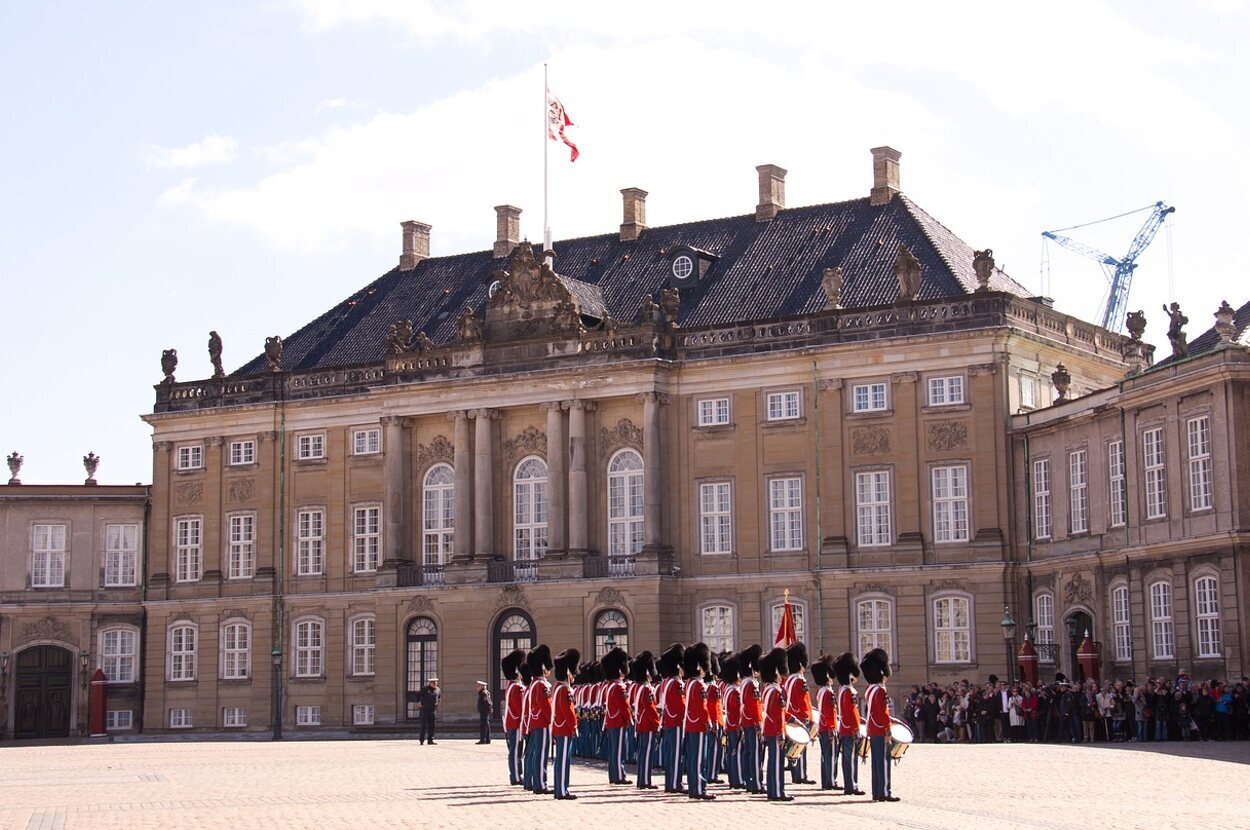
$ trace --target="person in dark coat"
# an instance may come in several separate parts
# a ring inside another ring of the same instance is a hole
[[[488,684],[484,681],[478,680],[477,685],[478,696],[477,709],[479,716],[479,739],[478,744],[487,744],[491,742],[489,719],[493,712],[493,706],[491,696],[488,689]]]
[[[423,746],[427,741],[431,745],[435,745],[434,736],[436,711],[441,697],[441,692],[438,686],[438,677],[432,677],[421,691],[418,698],[421,709],[420,741]]]

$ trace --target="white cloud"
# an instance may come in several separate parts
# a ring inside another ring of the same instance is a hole
[[[239,146],[236,139],[227,135],[210,134],[201,140],[180,148],[168,148],[150,144],[144,148],[144,154],[149,167],[184,170],[213,165],[229,163],[238,158]]]

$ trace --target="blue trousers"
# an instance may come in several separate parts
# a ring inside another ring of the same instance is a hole
[[[522,783],[523,766],[522,761],[522,742],[518,729],[509,729],[504,731],[508,752],[508,763],[510,784],[518,784]]]
[[[818,737],[821,753],[821,789],[833,789],[836,785],[836,768],[838,745],[835,735],[831,732],[820,732]]]
[[[766,788],[767,794],[770,799],[785,797],[784,785],[785,781],[784,770],[784,738],[777,736],[765,738],[766,756]]]
[[[735,730],[727,732],[725,766],[730,787],[735,789],[743,787],[741,756],[741,731]]]
[[[661,735],[661,744],[662,762],[665,772],[665,791],[675,791],[680,788],[681,778],[681,729],[677,727],[663,728]]]
[[[716,727],[709,726],[708,731],[704,733],[704,757],[703,776],[705,781],[711,781],[719,778],[722,749],[719,731]]]
[[[870,745],[872,784],[872,794],[874,798],[884,798],[891,795],[889,761],[886,751],[886,740],[884,736],[869,736]]]
[[[807,779],[807,747],[805,746],[798,758],[793,761],[791,767],[791,779],[793,783],[797,784]]]
[[[573,737],[558,736],[553,739],[555,749],[554,772],[554,796],[558,798],[569,794],[569,779],[572,751]]]
[[[656,732],[637,732],[638,746],[637,787],[644,789],[650,787],[653,755],[652,749]]]
[[[685,756],[687,785],[689,796],[702,796],[706,790],[706,784],[704,776],[705,751],[706,745],[705,733],[691,732],[685,735]]]
[[[753,726],[747,726],[742,729],[740,752],[741,766],[744,784],[748,790],[757,792],[763,789],[760,778],[761,760],[760,734],[758,728]]]
[[[526,788],[538,793],[548,789],[547,782],[547,769],[550,758],[551,746],[550,728],[540,728],[532,731],[528,739],[525,767]]]
[[[850,795],[858,788],[858,765],[855,750],[856,736],[840,736],[838,739],[843,775],[844,794]]]
[[[606,748],[608,773],[610,782],[626,781],[626,775],[624,767],[624,761],[625,745],[623,728],[611,728],[604,730]]]

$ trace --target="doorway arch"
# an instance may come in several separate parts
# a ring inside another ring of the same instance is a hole
[[[1085,679],[1078,658],[1078,649],[1088,631],[1093,638],[1094,628],[1093,616],[1087,611],[1081,608],[1075,608],[1070,610],[1064,619],[1068,648],[1069,670],[1068,677],[1082,683]]]
[[[491,658],[491,681],[495,701],[503,701],[506,690],[506,683],[502,676],[500,664],[503,657],[517,648],[528,650],[534,648],[538,641],[536,627],[532,617],[524,610],[513,607],[506,609],[498,615],[493,628]],[[503,705],[496,705],[496,717],[502,717]]]
[[[72,708],[72,690],[73,654],[69,650],[53,645],[41,645],[25,649],[16,655],[14,698],[14,739],[31,739],[68,737],[70,733],[70,719]]]
[[[414,721],[420,717],[419,694],[430,678],[437,677],[438,647],[438,627],[436,621],[429,617],[420,616],[411,620],[406,627],[406,668],[405,715],[407,720]]]

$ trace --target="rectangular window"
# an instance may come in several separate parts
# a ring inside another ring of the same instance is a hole
[[[244,623],[232,623],[225,626],[222,633],[222,679],[246,679],[250,672],[250,651],[251,627]]]
[[[131,683],[135,681],[136,649],[137,636],[133,630],[125,629],[110,629],[101,633],[101,642],[100,667],[109,683]]]
[[[1021,407],[1030,409],[1035,408],[1037,395],[1037,380],[1032,376],[1021,373],[1020,378],[1020,403]]]
[[[1038,459],[1033,462],[1033,477],[1034,535],[1036,539],[1050,539],[1052,532],[1051,496],[1050,489],[1050,464],[1049,459]]]
[[[962,465],[957,466],[939,467],[932,469],[932,488],[935,542],[963,542],[969,540],[969,515],[967,473],[967,467]]]
[[[175,520],[175,578],[177,582],[191,582],[200,580],[202,561],[202,517],[186,517]]]
[[[225,728],[242,728],[247,726],[247,710],[239,707],[225,707],[222,712],[222,726]]]
[[[254,513],[230,515],[228,521],[229,526],[228,579],[247,579],[253,576],[255,565],[255,530],[256,518]]]
[[[892,544],[890,492],[890,471],[857,472],[855,477],[856,487],[857,539],[859,546],[880,546]]]
[[[970,663],[970,625],[969,602],[965,597],[944,597],[934,601],[934,627],[936,650],[935,663]]]
[[[255,463],[256,457],[255,453],[256,447],[256,442],[252,439],[232,441],[229,446],[229,464],[232,466],[249,465]]]
[[[323,624],[319,621],[304,621],[296,624],[295,662],[295,677],[320,677],[323,670]]]
[[[135,524],[105,525],[105,587],[120,587],[135,586],[137,582],[137,566],[139,531],[139,526]]]
[[[1115,658],[1116,662],[1129,662],[1132,658],[1132,645],[1129,589],[1122,585],[1115,588],[1112,592],[1112,605]]]
[[[1172,591],[1170,583],[1163,581],[1153,583],[1150,587],[1151,621],[1152,625],[1153,657],[1157,660],[1169,660],[1174,658],[1174,637],[1172,613]]]
[[[324,511],[320,509],[304,509],[297,512],[297,554],[296,571],[299,576],[319,575],[323,573],[324,561]]]
[[[188,729],[193,727],[192,710],[188,708],[176,708],[169,710],[169,728],[174,729]]]
[[[1195,615],[1198,637],[1198,657],[1203,658],[1219,658],[1223,657],[1219,593],[1219,582],[1214,576],[1200,577],[1194,584],[1195,606]]]
[[[1115,527],[1123,526],[1126,522],[1126,488],[1124,444],[1122,440],[1112,441],[1108,446],[1108,467],[1110,487],[1110,526]]]
[[[352,708],[352,717],[353,725],[372,725],[374,722],[374,706],[370,704],[355,704]]]
[[[179,470],[192,470],[201,468],[203,459],[203,450],[202,445],[197,444],[195,445],[186,445],[178,447],[176,453],[176,468]]]
[[[1052,594],[1044,593],[1036,596],[1035,603],[1036,641],[1038,645],[1054,645],[1054,598]],[[1042,649],[1041,662],[1054,662],[1054,649]]]
[[[1087,454],[1085,449],[1069,452],[1070,533],[1074,534],[1088,532],[1089,528],[1089,513],[1087,469]]]
[[[67,528],[65,524],[35,524],[32,529],[32,554],[31,583],[32,587],[63,587],[65,575]]]
[[[377,571],[380,553],[380,516],[381,508],[377,506],[354,507],[352,547],[353,553],[353,572],[362,573]]]
[[[699,400],[697,406],[698,418],[697,423],[699,427],[725,425],[730,424],[730,402],[728,397]]]
[[[325,437],[323,433],[301,435],[297,437],[297,460],[310,460],[321,459],[325,457]]]
[[[321,706],[305,706],[296,706],[296,722],[298,726],[319,726],[321,723]]]
[[[1210,509],[1213,505],[1213,496],[1210,421],[1208,415],[1187,420],[1190,509],[1196,511]]]
[[[371,619],[357,619],[352,624],[351,642],[352,652],[352,674],[356,676],[371,675],[375,674],[375,621]]]
[[[865,654],[876,647],[892,652],[891,634],[892,626],[892,605],[887,599],[866,599],[857,603],[858,636],[859,654]]]
[[[106,731],[121,731],[133,729],[133,710],[111,710],[106,713]]]
[[[800,393],[796,390],[781,392],[767,394],[767,420],[772,421],[795,419],[800,418]]]
[[[887,409],[887,388],[884,382],[879,383],[859,384],[854,385],[852,389],[852,403],[854,412],[882,411]]]
[[[802,479],[798,477],[770,479],[768,483],[770,527],[770,551],[798,550],[802,548],[803,540],[802,493]]]
[[[944,377],[930,378],[928,382],[928,406],[945,406],[965,403],[963,376]]]
[[[173,628],[169,635],[169,680],[174,681],[190,681],[196,679],[197,633],[195,627],[183,625]]]
[[[732,552],[732,499],[730,482],[700,483],[700,548],[702,554],[727,554]]]
[[[1165,518],[1167,514],[1166,499],[1165,459],[1163,444],[1163,427],[1145,430],[1142,435],[1143,457],[1146,491],[1146,513],[1147,519]]]
[[[381,452],[381,432],[379,428],[365,428],[353,430],[352,435],[353,455],[364,455],[377,454]]]
[[[719,605],[707,606],[701,610],[701,621],[702,641],[710,647],[714,652],[732,651],[734,647],[734,629],[733,610],[730,606]]]

